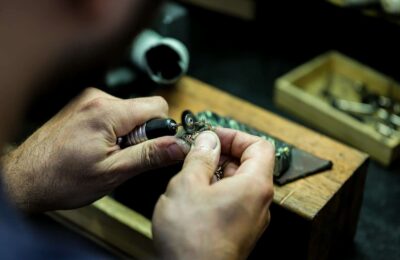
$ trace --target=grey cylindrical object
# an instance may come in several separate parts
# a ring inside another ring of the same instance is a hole
[[[187,72],[189,64],[189,54],[185,45],[181,42],[172,38],[165,38],[152,30],[145,30],[140,34],[138,35],[133,44],[131,52],[131,58],[134,64],[147,73],[154,82],[161,84],[170,84],[174,83],[182,77]]]
[[[173,119],[169,118],[157,118],[159,119],[154,119],[147,121],[144,125],[138,126],[132,131],[128,135],[118,138],[117,143],[123,148],[135,145],[146,141],[152,139],[164,136],[172,136],[176,135],[177,131],[178,125]]]

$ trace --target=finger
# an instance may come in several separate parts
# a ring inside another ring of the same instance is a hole
[[[257,176],[263,177],[269,181],[272,180],[273,171],[274,167],[275,159],[275,150],[272,144],[260,138],[260,140],[256,142],[251,145],[244,151],[240,160],[241,162],[236,174],[246,173],[251,174]]]
[[[126,135],[130,132],[137,126],[144,124],[148,120],[156,118],[163,118],[167,117],[168,111],[168,104],[163,98],[159,97],[148,97],[144,98],[139,98],[123,100],[114,100],[110,101],[110,109],[112,109],[112,115],[111,113],[113,125],[116,136],[122,136]]]
[[[233,162],[229,162],[228,165],[227,163],[224,169],[224,178],[227,177],[231,177],[235,175],[239,166],[237,163]]]
[[[272,144],[266,141],[261,138],[237,131],[229,129],[218,128],[217,133],[220,139],[223,153],[229,154],[239,159],[240,159],[240,165],[235,174],[239,174],[244,173],[259,176],[270,181],[272,178],[275,155],[275,150]]]
[[[217,135],[213,132],[209,131],[206,131],[199,134],[194,143],[184,162],[183,168],[179,174],[183,177],[195,177],[200,183],[204,184],[209,185],[214,174],[217,168],[220,156],[220,143]]]
[[[141,143],[116,152],[111,155],[103,162],[103,166],[111,172],[124,175],[129,178],[145,171],[173,164],[178,162],[183,161],[190,149],[189,145],[182,140],[175,137],[166,136]]]
[[[223,170],[223,177],[230,177],[234,175],[240,164],[237,159],[227,155],[221,154],[219,164],[219,166],[221,166]]]
[[[221,142],[221,150],[222,154],[235,157],[235,158],[240,159],[243,153],[249,146],[258,141],[261,138],[246,133],[231,129],[223,128],[217,128],[216,132]]]

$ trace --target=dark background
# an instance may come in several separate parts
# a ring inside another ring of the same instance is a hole
[[[246,21],[188,6],[188,38],[191,54],[190,75],[235,95],[292,120],[296,119],[276,108],[273,102],[273,89],[275,79],[318,55],[330,50],[337,50],[400,81],[399,63],[400,59],[400,27],[383,19],[364,16],[357,9],[342,9],[321,1],[259,1],[256,21]],[[354,243],[345,251],[339,253],[341,259],[400,259],[400,210],[399,206],[400,190],[400,168],[398,163],[389,168],[384,168],[375,162],[371,161],[369,168],[359,223]],[[39,100],[40,105],[37,110],[31,112],[27,119],[27,133],[39,123],[45,121],[49,116],[63,106],[76,92],[77,87],[55,89]],[[97,252],[101,249],[77,235],[55,224],[45,217],[36,220],[41,225],[53,225],[55,234],[69,237],[81,246]],[[147,201],[141,201],[139,207],[144,215],[151,216],[156,194],[150,192]],[[164,177],[152,175],[152,180],[156,179],[155,190],[162,190],[168,178]],[[124,196],[124,187],[134,188],[132,181],[115,193]],[[138,83],[132,90],[133,95],[139,87],[142,91],[149,86]],[[270,259],[280,259],[277,255]],[[123,96],[127,94],[125,89]]]

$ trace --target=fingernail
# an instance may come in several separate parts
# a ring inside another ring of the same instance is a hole
[[[210,150],[214,150],[217,147],[218,143],[218,137],[213,133],[209,131],[201,132],[195,140],[195,146],[198,147]]]
[[[167,149],[169,155],[171,160],[180,161],[180,160],[184,160],[186,156],[190,149],[190,147],[185,141],[181,140],[177,140],[177,142],[168,146]]]

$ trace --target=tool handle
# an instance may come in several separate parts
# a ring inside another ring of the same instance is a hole
[[[176,134],[177,130],[176,126],[177,126],[176,122],[172,119],[168,118],[169,119],[153,119],[146,122],[145,127],[145,131],[147,138],[148,139],[152,139],[164,136],[172,136]]]
[[[144,142],[148,140],[164,136],[174,136],[177,132],[177,123],[172,119],[168,118],[166,119],[153,119],[148,121],[144,124],[135,128],[134,130],[127,135],[117,139],[119,140],[117,142],[121,148],[125,148],[134,145]]]

